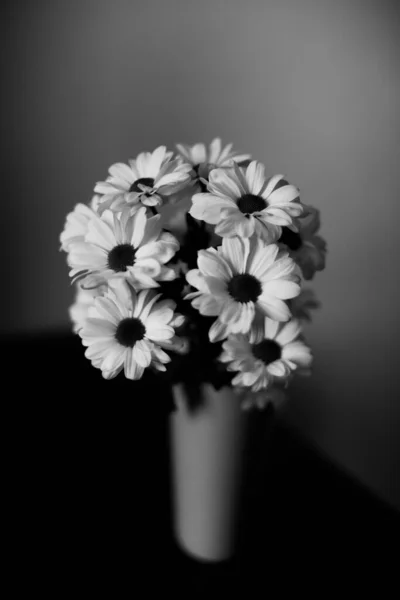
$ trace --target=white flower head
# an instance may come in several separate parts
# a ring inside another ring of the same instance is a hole
[[[230,333],[245,333],[249,331],[257,314],[270,317],[278,321],[287,321],[290,317],[290,310],[284,300],[295,297],[300,293],[299,278],[295,275],[296,265],[287,253],[280,253],[277,244],[266,245],[260,238],[223,238],[221,247],[198,251],[198,269],[193,269],[187,273],[186,280],[198,290],[189,294],[185,297],[192,300],[192,304],[202,315],[218,317],[210,329],[209,335],[212,342],[223,339]]]
[[[107,281],[113,278],[127,278],[138,288],[146,288],[157,287],[159,281],[169,281],[176,277],[174,269],[165,266],[179,248],[179,243],[173,235],[162,230],[159,214],[147,219],[145,207],[141,207],[132,214],[128,207],[119,213],[113,213],[107,209],[101,216],[93,214],[87,225],[87,231],[83,240],[69,245],[68,263],[71,268],[70,275],[75,280],[80,279],[82,287],[91,287],[100,279]]]
[[[234,162],[241,163],[252,158],[250,154],[240,154],[232,149],[233,144],[229,144],[224,147],[220,138],[216,138],[207,146],[203,143],[197,143],[192,146],[181,144],[176,145],[178,152],[183,159],[192,166],[192,178],[194,186],[193,191],[196,191],[196,188],[203,189],[204,184],[201,179],[207,180],[211,170],[217,168],[224,168],[231,167]]]
[[[136,380],[141,378],[146,368],[151,367],[160,371],[165,371],[170,358],[163,348],[173,350],[176,344],[175,327],[182,325],[183,317],[174,313],[175,303],[171,300],[159,300],[161,294],[155,295],[153,290],[143,290],[137,293],[131,285],[124,281],[118,281],[102,296],[95,298],[92,305],[88,310],[88,315],[83,326],[79,331],[83,345],[87,347],[85,355],[95,367],[101,369],[104,378],[111,379],[123,370],[127,379]]]
[[[223,351],[220,357],[221,362],[227,363],[228,370],[237,372],[232,381],[232,385],[251,389],[254,393],[271,386],[276,380],[281,381],[286,379],[297,369],[308,369],[312,361],[311,351],[303,342],[301,334],[301,325],[299,321],[293,319],[287,323],[280,323],[265,317],[264,322],[263,335],[261,339],[259,330],[251,331],[249,335],[231,335],[223,344]]]
[[[300,268],[304,279],[308,280],[312,279],[317,271],[322,271],[325,267],[326,251],[326,242],[321,236],[317,235],[320,225],[320,215],[319,210],[307,205],[305,218],[296,219],[294,223],[294,227],[283,227],[281,235],[277,242],[287,249]]]
[[[87,232],[87,227],[89,222],[97,212],[97,209],[99,200],[99,196],[95,195],[92,200],[89,206],[79,202],[75,207],[73,211],[68,214],[66,220],[63,231],[60,236],[61,247],[60,249],[68,252],[70,245],[77,242],[82,242]]]
[[[223,237],[241,236],[247,238],[255,234],[268,243],[276,241],[281,236],[281,227],[293,225],[293,218],[299,216],[304,209],[299,200],[299,190],[294,186],[287,183],[283,175],[276,175],[268,180],[265,176],[265,167],[257,161],[252,161],[245,170],[234,163],[231,169],[215,169],[210,172],[208,187],[208,192],[195,194],[192,199],[192,206],[190,213],[193,217],[215,225],[215,233]]]
[[[167,150],[165,146],[160,146],[152,152],[142,152],[135,159],[129,160],[129,164],[121,163],[115,163],[109,169],[109,175],[105,182],[98,182],[95,187],[95,192],[102,195],[99,210],[102,211],[108,208],[117,212],[127,205],[132,206],[143,205],[151,207],[161,205],[165,197],[175,193],[190,181],[191,165],[173,157],[173,153]]]

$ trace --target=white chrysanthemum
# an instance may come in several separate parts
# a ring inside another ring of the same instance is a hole
[[[231,335],[223,344],[223,351],[220,357],[221,362],[227,363],[228,371],[238,371],[231,384],[241,387],[249,387],[254,393],[269,387],[276,379],[282,380],[290,376],[292,372],[300,368],[306,369],[310,367],[312,360],[311,352],[301,339],[301,323],[295,320],[282,324],[265,317],[263,339],[260,339],[259,330],[255,332],[251,331],[249,335]]]
[[[160,294],[156,295],[152,290],[143,290],[138,293],[126,282],[120,282],[100,297],[94,299],[83,327],[79,331],[83,345],[87,346],[85,355],[95,367],[101,369],[104,378],[111,379],[124,369],[125,376],[129,379],[136,380],[141,378],[146,368],[150,367],[162,371],[166,370],[165,365],[171,359],[162,348],[173,350],[177,344],[174,328],[182,325],[183,316],[174,314],[175,302],[171,300],[158,301]]]
[[[313,290],[309,288],[303,288],[299,296],[288,301],[293,318],[303,321],[310,322],[312,318],[312,311],[320,308],[321,304]]]
[[[162,204],[163,198],[177,192],[182,187],[190,181],[191,166],[177,158],[173,159],[173,153],[168,151],[165,146],[159,146],[153,153],[145,152],[139,154],[135,160],[129,160],[129,165],[124,163],[115,163],[109,169],[109,175],[105,182],[98,182],[95,187],[95,192],[102,194],[101,202],[99,210],[102,211],[108,208],[118,212],[126,205],[134,206],[141,203],[150,207]]]
[[[325,268],[326,248],[326,243],[321,236],[317,235],[320,225],[320,215],[319,210],[310,206],[306,206],[307,215],[303,218],[295,220],[295,231],[291,228],[283,226],[281,235],[278,242],[287,248],[290,254],[299,266],[303,275],[304,279],[308,280],[312,279],[317,271],[321,271]]]
[[[193,217],[207,222],[216,226],[215,233],[223,237],[231,237],[237,235],[241,237],[250,237],[255,233],[268,243],[276,241],[281,234],[281,227],[293,225],[293,218],[302,214],[303,208],[299,201],[299,190],[294,186],[289,184],[283,179],[283,175],[275,175],[270,180],[265,179],[264,165],[253,160],[245,170],[234,164],[233,169],[215,169],[209,174],[208,192],[195,194],[192,199],[192,206],[190,213]]]
[[[198,251],[198,269],[193,269],[187,273],[186,278],[189,284],[198,289],[185,297],[192,300],[192,304],[202,315],[218,317],[211,327],[209,333],[211,342],[221,340],[229,333],[248,333],[257,312],[283,322],[290,318],[290,311],[284,300],[297,296],[300,292],[299,279],[295,274],[296,265],[287,253],[280,253],[277,244],[266,245],[261,239],[254,237],[250,239],[232,238],[223,238],[221,247]]]
[[[79,286],[76,286],[75,302],[69,307],[69,315],[73,325],[73,332],[77,334],[84,324],[88,314],[89,307],[93,304],[93,300],[95,297],[103,295],[107,290],[107,285],[103,284],[100,281],[99,284],[90,289],[84,289]]]
[[[231,167],[234,162],[241,163],[252,158],[250,154],[239,154],[232,150],[233,144],[229,144],[223,147],[220,138],[216,138],[210,143],[208,148],[204,143],[198,143],[192,146],[181,144],[176,145],[178,151],[180,155],[186,162],[191,164],[193,170],[192,175],[193,182],[202,190],[204,185],[200,179],[208,179],[209,174],[212,169]]]
[[[136,287],[141,288],[158,287],[158,281],[167,281],[175,278],[175,270],[165,266],[179,248],[179,243],[173,235],[162,230],[159,215],[146,218],[146,207],[141,207],[131,215],[129,207],[120,213],[113,213],[107,209],[101,216],[94,214],[87,224],[87,231],[83,242],[77,242],[69,245],[68,263],[71,268],[70,275],[76,279],[84,279],[81,284],[85,287],[92,287],[92,280],[103,279],[107,281],[111,278],[120,277],[129,279]]]
[[[95,195],[92,199],[90,205],[79,203],[75,206],[74,210],[68,214],[66,220],[63,231],[60,236],[61,250],[68,251],[71,244],[84,241],[84,238],[87,232],[87,226],[90,220],[97,211],[99,200],[99,196]]]

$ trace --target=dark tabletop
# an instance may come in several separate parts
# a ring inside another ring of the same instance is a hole
[[[97,577],[113,563],[122,572],[128,570],[135,578],[149,568],[153,574],[194,578],[212,575],[232,577],[249,573],[261,575],[267,582],[300,573],[306,580],[324,572],[324,583],[337,580],[344,572],[359,573],[364,580],[377,571],[396,578],[400,563],[399,514],[321,454],[281,420],[259,412],[252,421],[251,442],[247,451],[247,465],[236,557],[219,566],[199,563],[184,555],[176,546],[171,532],[169,463],[168,416],[172,406],[168,387],[150,378],[131,383],[122,377],[106,382],[84,357],[79,337],[67,334],[41,336],[3,339],[3,382],[7,381],[6,404],[11,406],[11,416],[4,420],[8,442],[5,456],[10,480],[6,493],[11,504],[10,523],[15,532],[10,549],[22,564],[36,566],[29,575],[38,580],[50,572],[60,581],[67,581],[83,573]]]

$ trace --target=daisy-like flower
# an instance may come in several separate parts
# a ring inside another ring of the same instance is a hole
[[[260,238],[243,239],[237,238],[223,238],[221,247],[198,251],[198,269],[193,269],[187,273],[186,280],[198,290],[189,294],[185,297],[192,300],[192,304],[202,315],[218,317],[209,330],[209,338],[213,342],[223,339],[229,333],[245,333],[249,331],[257,313],[268,316],[278,321],[287,321],[290,317],[290,311],[284,300],[295,297],[300,293],[299,278],[295,275],[296,265],[287,253],[280,253],[277,244],[266,245]]]
[[[212,169],[219,168],[231,167],[234,162],[241,163],[252,158],[250,154],[239,154],[232,150],[232,143],[223,147],[220,138],[216,138],[210,143],[208,149],[204,143],[198,143],[192,146],[181,144],[176,145],[178,151],[180,155],[186,162],[191,164],[192,168],[192,178],[194,185],[203,191],[207,191],[202,179],[208,180],[209,173]]]
[[[237,235],[241,237],[251,237],[254,233],[268,243],[276,241],[281,235],[281,227],[293,225],[293,218],[298,216],[304,211],[299,199],[299,190],[294,186],[289,184],[283,179],[284,175],[276,175],[267,181],[265,174],[265,167],[257,161],[252,161],[245,170],[234,164],[232,169],[215,169],[209,174],[208,192],[195,194],[192,199],[192,206],[190,213],[193,217],[207,222],[216,226],[215,233],[223,237],[231,237]]]
[[[284,246],[299,266],[303,275],[304,279],[309,280],[313,278],[316,272],[325,269],[326,249],[326,241],[317,234],[320,227],[320,215],[319,210],[310,206],[306,206],[307,214],[304,218],[296,219],[294,227],[282,227],[282,232],[278,242]]]
[[[288,301],[289,306],[291,311],[294,318],[304,322],[311,322],[312,318],[312,311],[320,308],[321,304],[316,295],[314,291],[310,288],[303,288],[299,296]]]
[[[228,370],[237,372],[232,381],[233,385],[250,388],[254,393],[267,388],[276,380],[281,381],[288,377],[299,368],[308,369],[312,361],[311,351],[303,342],[301,336],[301,325],[296,319],[283,324],[265,317],[263,337],[260,342],[259,331],[255,332],[251,331],[249,335],[231,335],[223,344],[223,351],[220,357],[221,362],[227,363]]]
[[[158,281],[169,281],[176,277],[174,269],[165,266],[179,248],[179,243],[173,235],[162,230],[159,215],[146,218],[146,207],[141,207],[131,215],[129,207],[120,213],[113,213],[107,209],[101,216],[93,214],[87,225],[87,231],[83,240],[69,245],[68,263],[71,268],[70,275],[75,281],[80,279],[83,287],[93,287],[99,279],[106,281],[116,277],[129,279],[138,288],[149,288],[158,286]]]
[[[129,164],[121,163],[115,163],[109,169],[109,175],[105,182],[98,182],[95,187],[95,192],[102,195],[99,211],[109,208],[115,211],[119,211],[127,204],[131,206],[141,204],[151,207],[162,204],[165,197],[175,193],[190,181],[191,166],[178,158],[172,159],[173,153],[167,150],[165,146],[160,146],[151,153],[147,152],[140,153],[134,160],[129,160]]]
[[[182,324],[183,316],[174,314],[175,304],[172,300],[158,301],[160,297],[151,290],[143,290],[138,293],[127,282],[119,282],[103,295],[94,299],[83,326],[79,331],[83,345],[87,347],[85,355],[95,367],[101,369],[104,378],[111,379],[124,369],[125,376],[129,379],[136,380],[141,378],[146,368],[151,367],[160,371],[166,371],[165,364],[169,362],[170,358],[163,348],[173,350],[176,340],[174,328]]]
[[[69,308],[69,315],[73,325],[73,332],[77,334],[83,326],[88,315],[89,307],[93,304],[93,300],[95,297],[103,295],[107,290],[107,286],[103,283],[99,282],[99,284],[90,289],[84,289],[79,286],[76,287],[75,301]]]
[[[87,227],[90,220],[97,211],[99,200],[99,196],[95,194],[89,206],[79,202],[75,207],[73,211],[68,214],[66,220],[63,231],[60,236],[61,247],[60,249],[68,252],[70,245],[77,242],[82,242],[87,232]]]

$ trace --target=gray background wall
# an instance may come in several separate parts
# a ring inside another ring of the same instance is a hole
[[[399,149],[400,145],[399,12],[395,2],[364,0],[279,0],[125,1],[85,0],[65,2],[56,1],[10,2],[2,5],[2,165],[1,272],[3,289],[0,327],[3,333],[50,330],[68,326],[67,308],[72,298],[64,256],[58,253],[58,237],[66,214],[77,201],[89,201],[94,182],[105,177],[108,165],[164,143],[207,141],[218,135],[266,163],[270,173],[283,172],[300,187],[303,200],[321,208],[324,234],[329,244],[328,268],[314,282],[324,306],[308,333],[316,355],[314,379],[301,382],[294,392],[287,416],[322,449],[388,500],[400,507],[399,470],[400,447],[399,323],[399,207]]]

